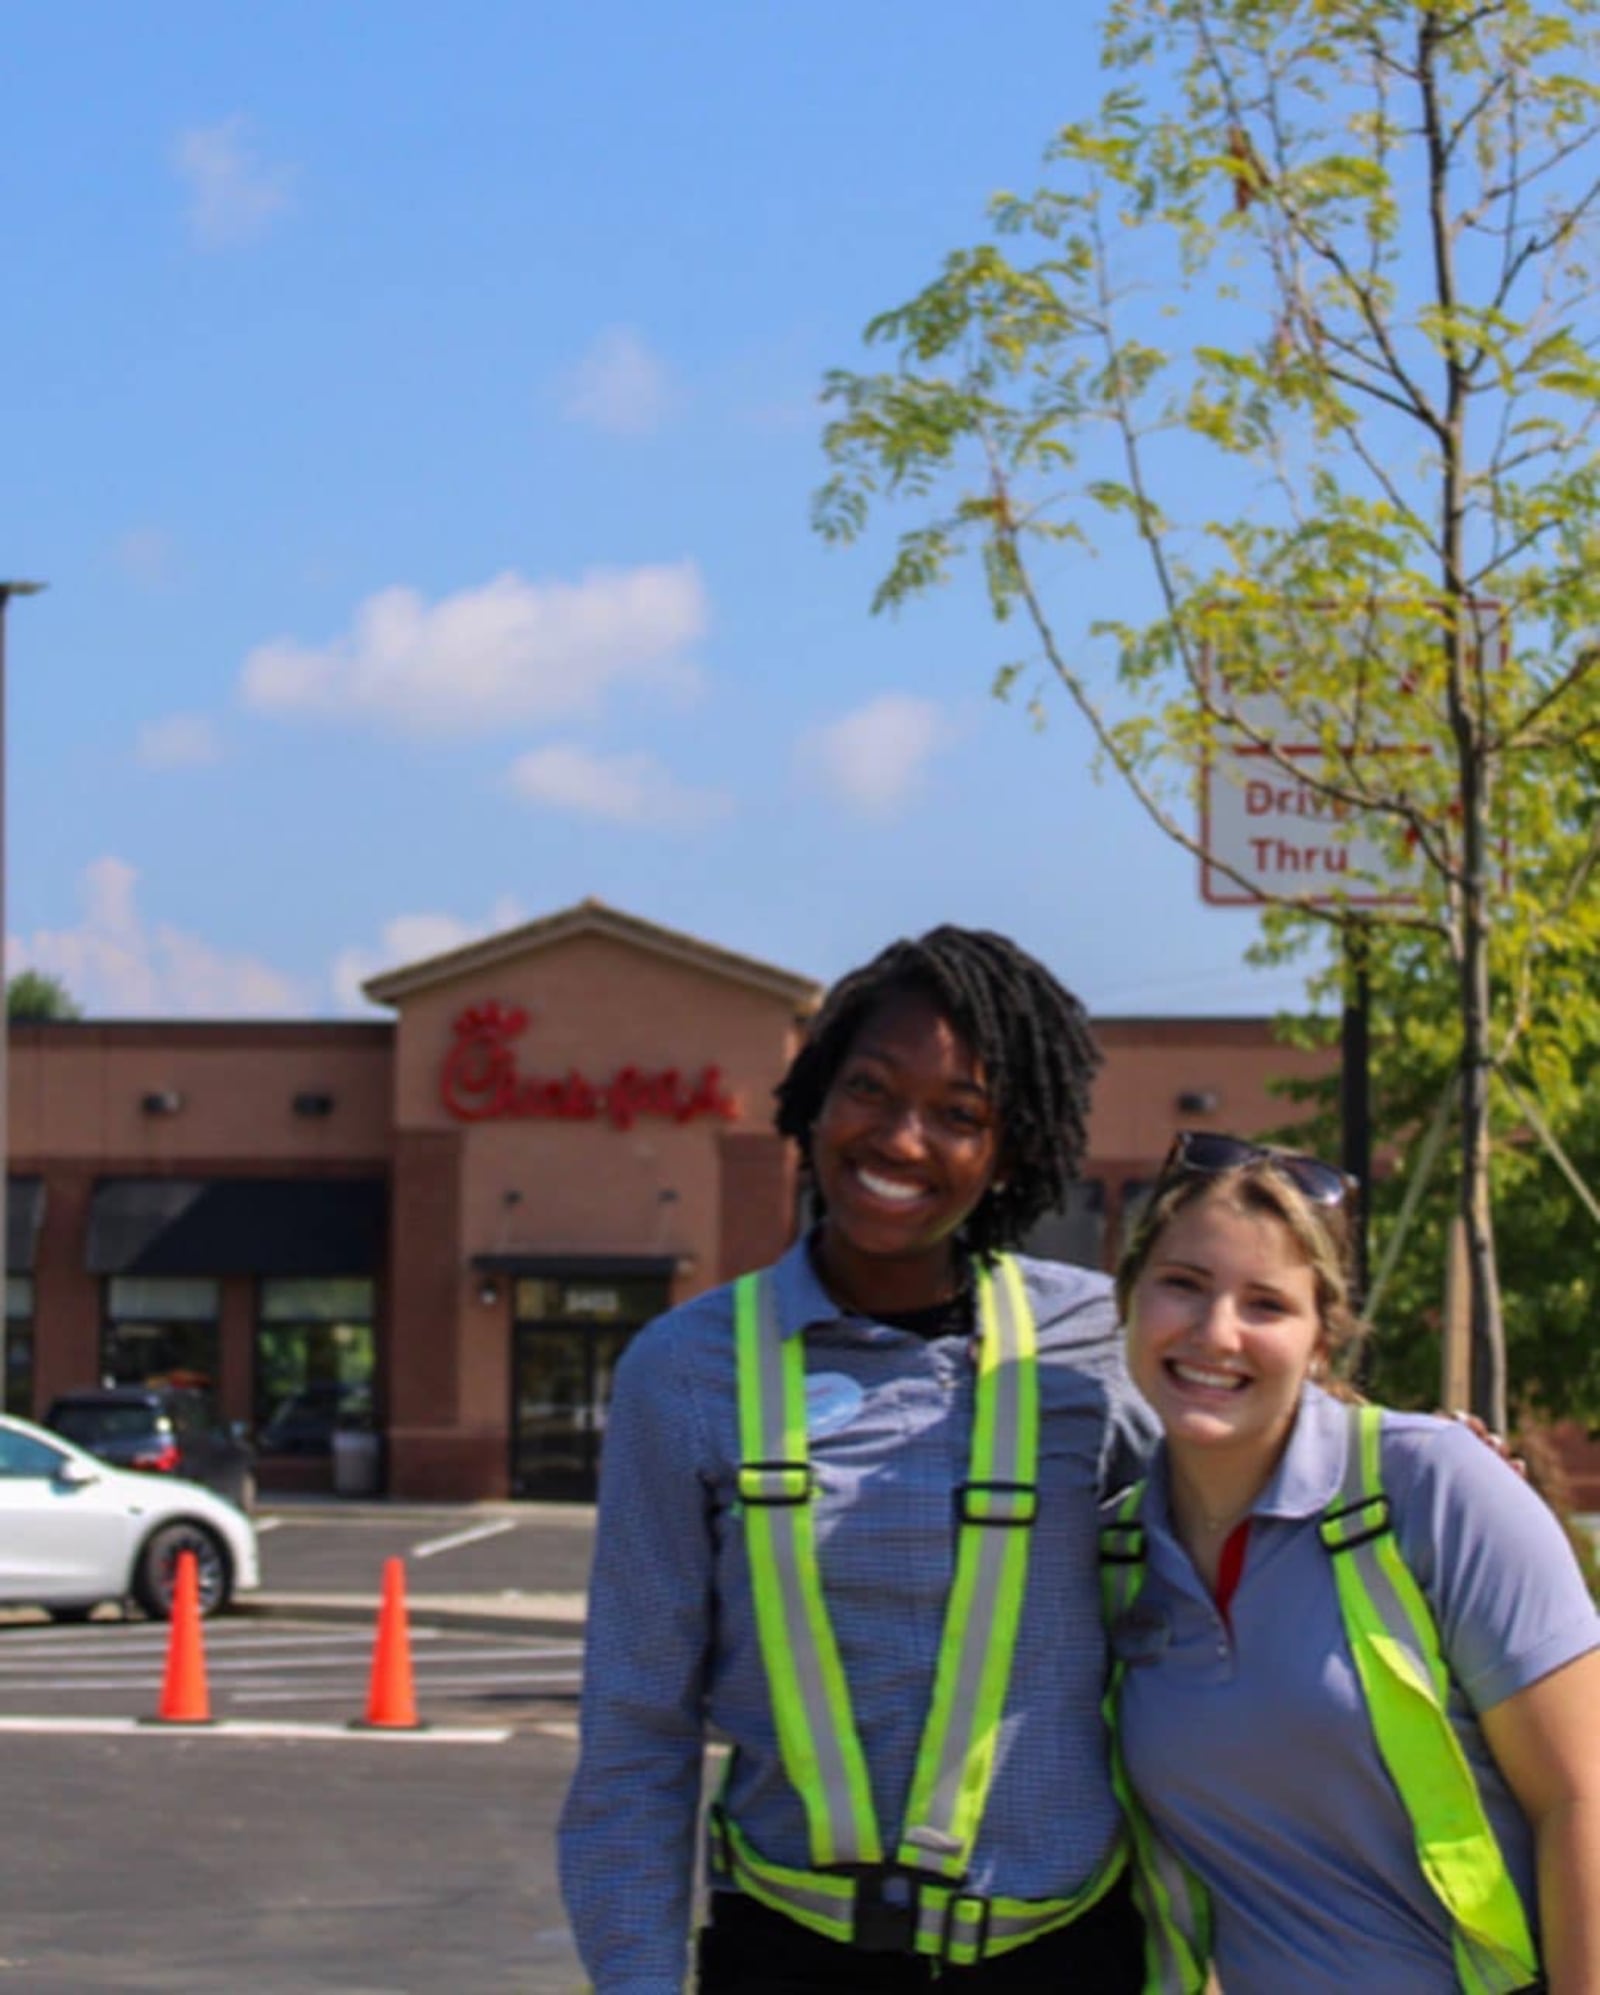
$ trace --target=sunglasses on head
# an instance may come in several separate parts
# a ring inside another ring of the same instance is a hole
[[[1293,1184],[1310,1203],[1330,1208],[1341,1206],[1356,1188],[1356,1182],[1342,1171],[1310,1155],[1273,1150],[1227,1134],[1204,1131],[1178,1131],[1163,1166],[1163,1177],[1182,1170],[1204,1175],[1218,1174],[1262,1162]]]

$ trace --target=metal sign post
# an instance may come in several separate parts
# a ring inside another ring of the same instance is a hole
[[[1361,1309],[1369,1286],[1368,1228],[1370,1199],[1371,1139],[1369,1035],[1370,1015],[1369,935],[1364,920],[1348,921],[1343,928],[1345,993],[1341,1024],[1341,1166],[1358,1184],[1351,1249],[1355,1308]]]

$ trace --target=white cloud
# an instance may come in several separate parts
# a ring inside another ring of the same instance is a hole
[[[236,114],[211,126],[192,128],[180,134],[172,147],[172,164],[188,190],[187,220],[191,238],[201,249],[216,249],[235,245],[259,235],[290,204],[293,168],[265,163],[250,144],[250,121]]]
[[[376,949],[355,945],[337,954],[329,974],[337,1007],[346,1012],[364,1012],[372,1009],[360,988],[367,980],[385,970],[397,968],[443,954],[472,941],[521,925],[528,917],[513,897],[502,896],[482,920],[465,919],[445,912],[402,913],[385,923]]]
[[[621,570],[589,570],[575,582],[530,583],[511,571],[431,605],[408,586],[385,588],[358,606],[348,634],[318,649],[280,638],[251,651],[241,673],[240,695],[246,705],[263,711],[386,722],[419,732],[480,732],[514,724],[595,713],[609,692],[625,686],[655,687],[681,695],[699,691],[700,673],[680,655],[708,628],[709,608],[698,568],[690,560]]]
[[[721,793],[682,786],[655,756],[641,752],[601,756],[576,743],[553,743],[520,756],[509,772],[513,790],[524,800],[537,806],[619,823],[668,829],[687,829],[726,814],[731,801]]]
[[[145,767],[155,769],[206,766],[219,762],[222,754],[221,741],[214,722],[203,714],[179,713],[147,724],[140,729],[135,746],[136,759]]]
[[[634,329],[618,325],[602,331],[564,381],[560,405],[564,416],[614,435],[637,436],[655,431],[671,413],[677,398],[667,369]]]
[[[162,588],[172,580],[176,562],[176,544],[169,533],[158,527],[133,528],[120,536],[113,550],[116,563],[128,578],[144,588],[154,590]]]
[[[98,1016],[175,1017],[276,1017],[309,1011],[311,995],[301,984],[254,957],[228,954],[169,924],[147,925],[136,904],[137,870],[125,861],[109,854],[86,867],[82,880],[84,919],[77,927],[9,937],[7,947],[11,970],[30,967],[60,978],[87,1014]]]
[[[955,732],[935,702],[905,694],[884,694],[813,733],[799,745],[800,767],[841,801],[864,814],[888,817],[910,800],[932,758],[952,742]]]

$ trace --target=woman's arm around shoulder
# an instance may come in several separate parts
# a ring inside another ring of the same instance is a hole
[[[1402,1419],[1386,1439],[1386,1476],[1392,1450],[1409,1489],[1399,1516],[1402,1548],[1432,1600],[1451,1669],[1476,1708],[1485,1741],[1535,1833],[1543,1958],[1550,1995],[1600,1995],[1600,1620],[1559,1520],[1511,1468],[1464,1430],[1430,1420]]]
[[[707,1297],[652,1324],[629,1347],[618,1368],[607,1426],[587,1624],[579,1761],[558,1832],[562,1891],[581,1957],[600,1995],[679,1995],[684,1978],[703,1745],[703,1706],[712,1614],[713,1567],[694,1355],[716,1331],[715,1298]]]

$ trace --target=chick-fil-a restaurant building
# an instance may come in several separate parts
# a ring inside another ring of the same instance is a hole
[[[394,1016],[381,1022],[67,1022],[11,1026],[6,1398],[11,1411],[41,1413],[57,1393],[100,1381],[193,1380],[255,1437],[263,1490],[331,1488],[344,1436],[360,1433],[384,1491],[412,1499],[587,1497],[593,1489],[613,1366],[632,1333],[669,1304],[774,1256],[793,1236],[800,1208],[791,1156],[771,1128],[771,1094],[821,993],[812,979],[591,901],[376,978],[366,990]],[[1266,1020],[1108,1019],[1096,1026],[1108,1062],[1098,1084],[1087,1177],[1032,1244],[1039,1250],[1101,1266],[1178,1121],[1251,1131],[1281,1118],[1268,1081],[1312,1069],[1321,1057],[1275,1046]]]

